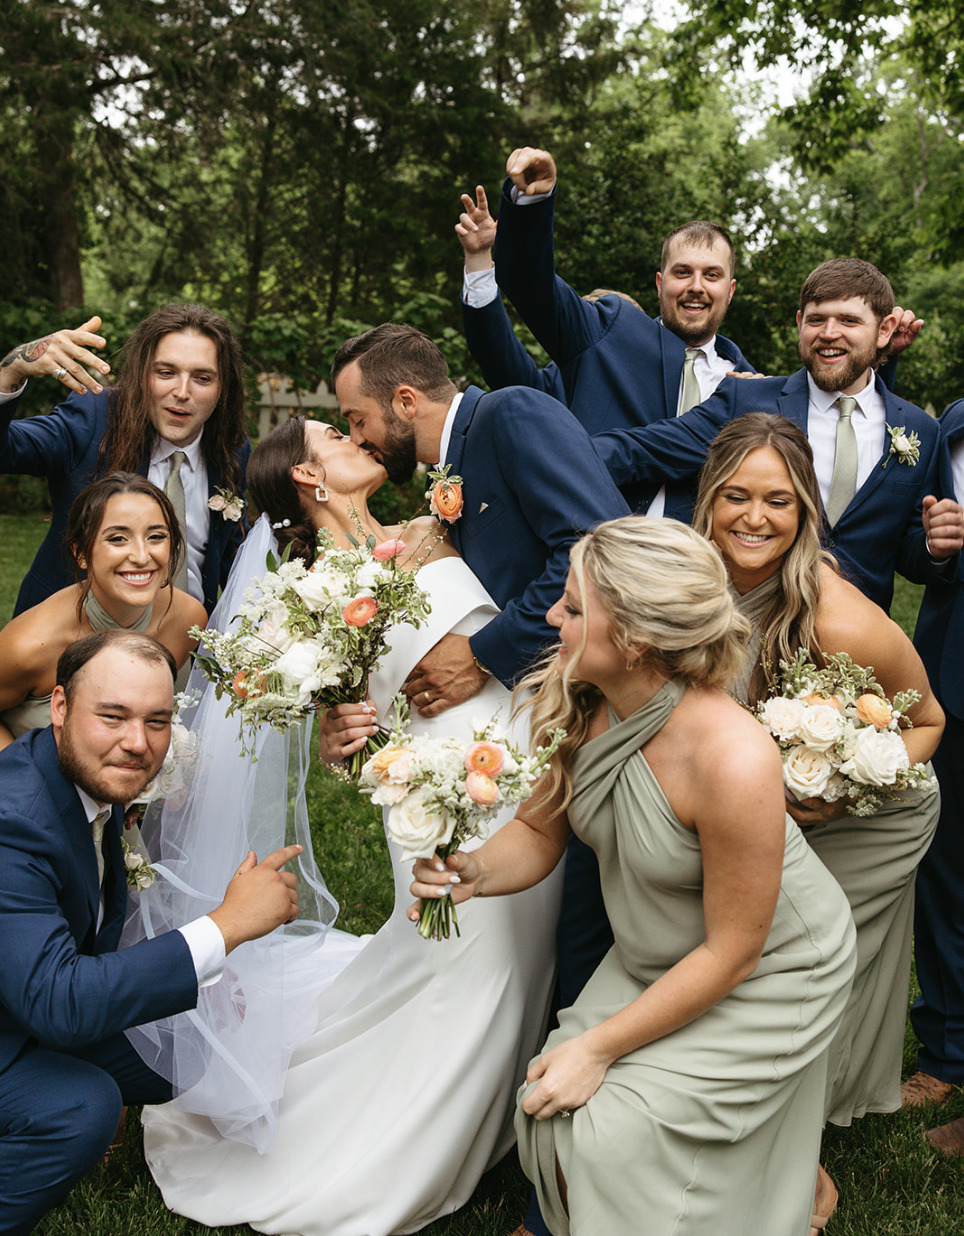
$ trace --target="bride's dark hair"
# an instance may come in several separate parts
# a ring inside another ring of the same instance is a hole
[[[252,453],[247,467],[247,489],[252,502],[270,521],[281,551],[291,544],[291,558],[300,558],[309,566],[317,555],[317,532],[302,504],[300,490],[290,474],[295,466],[309,461],[320,467],[320,463],[313,455],[308,444],[304,417],[296,416],[280,425],[258,444]]]

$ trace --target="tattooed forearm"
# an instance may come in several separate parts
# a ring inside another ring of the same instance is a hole
[[[41,339],[20,345],[5,356],[0,362],[0,369],[7,367],[19,360],[29,363],[39,360],[46,352],[50,344],[50,338],[46,337]]]

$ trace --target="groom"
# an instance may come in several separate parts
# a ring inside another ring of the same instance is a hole
[[[551,396],[528,388],[510,387],[488,394],[473,386],[460,394],[449,377],[444,355],[426,335],[408,325],[385,323],[342,344],[332,365],[332,382],[353,441],[376,456],[395,483],[409,479],[418,462],[440,463],[464,480],[462,513],[449,526],[452,542],[503,612],[470,638],[449,633],[413,669],[404,688],[423,716],[431,717],[477,694],[490,674],[510,686],[557,637],[544,615],[564,592],[570,545],[597,523],[629,513],[626,504],[594,452],[587,432]]]
[[[301,851],[298,845],[274,852],[257,865],[253,853],[243,860],[219,907],[184,927],[117,952],[128,894],[121,840],[123,804],[136,797],[161,768],[170,740],[175,665],[168,651],[150,636],[114,629],[88,636],[67,647],[58,664],[49,728],[30,731],[0,753],[0,1101],[0,1234],[24,1236],[105,1154],[125,1103],[163,1103],[172,1097],[171,1084],[148,1068],[129,1045],[123,1030],[196,1006],[199,987],[218,980],[226,954],[243,942],[263,935],[298,915],[294,876],[279,869]]]

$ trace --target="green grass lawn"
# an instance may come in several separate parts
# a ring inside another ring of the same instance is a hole
[[[964,1236],[964,1161],[940,1156],[921,1136],[928,1125],[964,1116],[964,1094],[939,1111],[866,1117],[847,1130],[827,1128],[823,1160],[841,1192],[840,1207],[830,1229],[832,1236]],[[391,879],[378,811],[349,787],[325,775],[315,765],[308,780],[308,806],[319,865],[341,906],[340,927],[356,932],[375,931],[391,909]],[[137,1114],[132,1113],[123,1147],[75,1188],[65,1203],[43,1221],[37,1231],[44,1236],[157,1236],[210,1232],[249,1233],[248,1226],[209,1230],[167,1212],[142,1159]],[[470,1203],[457,1214],[424,1230],[431,1236],[507,1236],[521,1220],[528,1188],[513,1153],[483,1180]],[[39,516],[0,515],[0,615],[4,620],[11,613],[19,584],[47,527]],[[908,631],[912,631],[921,590],[899,580],[893,615]],[[917,1047],[908,1026],[904,1072],[913,1071]],[[759,1236],[785,1236],[761,1231]]]

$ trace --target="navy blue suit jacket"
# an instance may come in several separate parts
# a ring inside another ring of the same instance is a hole
[[[74,564],[64,544],[68,515],[75,497],[94,479],[100,446],[108,425],[110,390],[98,394],[72,394],[49,414],[14,420],[18,400],[13,399],[0,406],[0,472],[24,474],[47,478],[53,510],[50,527],[22,584],[14,612],[19,614],[74,581]],[[202,576],[205,609],[211,613],[243,533],[243,527],[212,512]],[[242,492],[250,445],[247,439],[238,452]],[[209,497],[224,481],[209,466],[208,471]],[[150,459],[144,459],[138,471],[146,477]]]
[[[932,687],[944,707],[959,720],[964,720],[964,577],[964,565],[960,562],[952,578],[928,584],[921,606],[914,637],[915,644],[925,666]],[[950,445],[964,437],[964,399],[949,406],[940,419],[940,451],[938,486],[941,497],[962,497],[955,494],[950,461]]]
[[[881,384],[887,424],[916,432],[921,440],[919,461],[914,467],[889,457],[889,437],[881,459],[834,526],[825,528],[825,544],[835,555],[848,578],[883,609],[890,610],[895,569],[918,584],[940,579],[955,567],[938,568],[931,562],[921,521],[923,497],[937,492],[938,425],[920,409],[894,396]],[[708,401],[679,418],[643,428],[596,435],[592,441],[619,486],[632,481],[694,481],[718,430],[733,418],[753,410],[781,414],[807,432],[809,395],[806,371],[801,369],[788,378],[726,379]]]
[[[513,205],[509,192],[511,181],[506,181],[502,195],[495,252],[497,283],[558,368],[546,388],[555,394],[554,384],[561,379],[567,406],[591,434],[619,428],[629,428],[676,416],[686,345],[677,335],[631,303],[613,294],[589,303],[555,273],[553,237],[554,194],[534,205]],[[503,328],[494,327],[495,309],[479,322],[479,331],[466,333],[474,354],[485,370],[492,362],[479,354],[500,345],[504,356],[498,363],[518,368],[519,360],[506,361],[511,342]],[[737,371],[754,372],[734,343],[717,335],[716,349]],[[486,311],[465,310],[467,320]]]
[[[452,474],[463,476],[463,513],[449,528],[454,545],[504,612],[470,638],[475,657],[505,683],[510,685],[557,636],[544,617],[564,591],[571,544],[597,523],[630,512],[596,455],[586,431],[547,394],[518,386],[487,394],[477,387],[468,387],[457,410],[446,459]]]
[[[105,916],[99,932],[96,928],[99,900],[97,867],[91,828],[74,785],[60,772],[53,730],[49,727],[30,731],[0,753],[0,1072],[9,1066],[28,1040],[50,1049],[70,1051],[94,1044],[129,1027],[196,1006],[197,982],[189,947],[180,932],[172,932],[117,952],[128,897],[121,844],[122,809],[116,808],[104,831],[108,854],[104,888]]]

